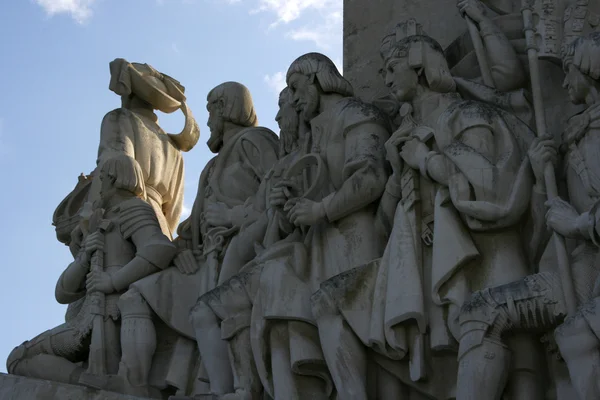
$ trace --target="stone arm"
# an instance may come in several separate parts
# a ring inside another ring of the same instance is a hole
[[[176,246],[163,234],[153,210],[148,204],[139,199],[138,203],[123,209],[121,213],[121,233],[135,245],[136,251],[135,257],[119,270],[110,276],[114,287],[117,292],[127,289],[130,285],[138,280],[168,267],[177,252]]]
[[[443,151],[447,160],[448,180],[448,186],[453,203],[457,210],[464,215],[472,229],[483,222],[488,228],[511,225],[519,221],[530,206],[533,177],[528,159],[520,157],[517,143],[513,143],[513,148],[505,144],[505,150],[497,149],[499,136],[505,135],[506,140],[511,133],[501,131],[495,132],[494,128],[481,123],[473,123],[468,125],[455,135],[454,139]],[[427,164],[429,172],[432,162]]]
[[[524,87],[526,83],[526,74],[522,64],[517,55],[513,47],[506,36],[494,23],[490,18],[485,17],[479,24],[479,31],[483,41],[490,68],[493,81],[497,90],[503,92],[509,92]]]
[[[545,204],[547,197],[545,190],[536,185],[533,189],[531,198],[530,213],[529,218],[524,227],[524,232],[523,237],[525,241],[524,245],[528,255],[530,264],[534,266],[538,264],[551,237],[552,231],[547,229],[545,216],[546,214],[546,208]]]
[[[447,162],[446,157],[442,154],[435,152],[431,152],[427,158],[423,162],[424,167],[422,173],[426,173],[426,176],[438,183],[445,186],[448,186],[448,175]]]
[[[245,164],[249,166],[254,172],[256,181],[260,183],[256,195],[244,201],[244,204],[235,206],[231,209],[231,221],[233,226],[240,228],[256,222],[261,216],[264,210],[262,209],[263,205],[261,200],[266,197],[266,184],[265,179],[278,160],[278,142],[267,135],[254,135],[250,138],[242,140],[242,157]]]
[[[75,259],[62,273],[57,282],[55,290],[55,297],[58,303],[63,304],[69,304],[74,302],[85,296],[86,292],[85,286],[86,280],[86,276],[89,271],[89,260],[84,250],[82,248],[78,253]]]
[[[382,125],[371,122],[367,122],[351,127],[345,134],[345,157],[342,175],[343,183],[338,189],[323,199],[326,216],[330,222],[336,221],[361,209],[378,200],[384,191],[388,175],[384,158],[384,144],[389,136],[388,132]]]

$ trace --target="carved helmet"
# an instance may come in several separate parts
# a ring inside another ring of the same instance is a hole
[[[185,125],[183,131],[179,134],[168,134],[181,151],[190,151],[198,141],[200,133],[199,128],[188,107],[184,93],[185,89],[178,81],[165,74],[160,73],[148,64],[131,63],[124,59],[118,58],[109,64],[111,75],[109,89],[121,96],[129,96],[133,94],[150,104],[153,108],[162,112],[169,113],[181,109],[185,117]]]

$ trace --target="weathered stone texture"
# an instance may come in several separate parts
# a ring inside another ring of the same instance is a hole
[[[11,375],[0,374],[0,400],[142,400],[142,398],[130,396],[109,392],[90,389],[80,386],[70,385],[47,381]]]
[[[366,101],[370,101],[376,94],[384,89],[384,84],[378,72],[381,67],[381,63],[379,55],[379,45],[383,37],[391,32],[396,24],[410,17],[416,18],[428,34],[438,40],[443,47],[447,46],[462,33],[466,30],[464,22],[460,16],[454,1],[424,0],[344,0],[344,24],[343,28],[344,46],[344,76],[350,81],[359,97]]]

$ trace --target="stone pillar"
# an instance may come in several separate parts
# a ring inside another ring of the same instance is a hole
[[[384,84],[378,72],[382,67],[379,55],[379,46],[383,37],[392,32],[396,24],[408,18],[413,17],[420,23],[428,34],[440,42],[444,48],[466,31],[464,20],[459,15],[455,0],[344,0],[344,23],[343,28],[344,50],[344,75],[352,84],[355,89],[357,96],[366,101],[371,101],[376,94],[384,89]]]

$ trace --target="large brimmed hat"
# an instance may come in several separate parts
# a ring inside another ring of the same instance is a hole
[[[188,151],[194,147],[199,138],[199,128],[186,103],[186,98],[184,94],[185,88],[178,81],[167,75],[159,72],[147,64],[131,63],[124,59],[118,58],[109,64],[111,75],[109,89],[118,95],[125,96],[135,95],[149,104],[155,109],[165,113],[171,113],[177,110],[181,109],[186,119],[185,126],[181,134],[168,134],[181,151]]]
[[[181,107],[181,103],[185,101],[184,88],[179,82],[165,74],[162,74],[147,64],[135,63],[131,63],[122,58],[118,58],[110,63],[111,79],[109,86],[110,90],[121,96],[128,96],[133,93],[134,94],[150,104],[156,109],[166,113],[171,113],[177,110]]]

